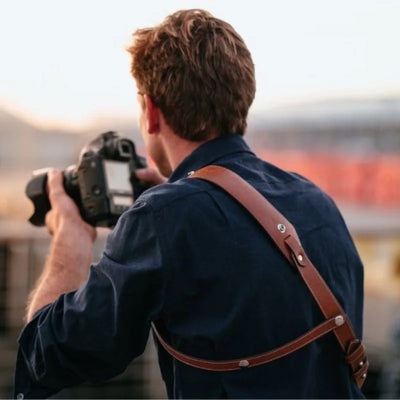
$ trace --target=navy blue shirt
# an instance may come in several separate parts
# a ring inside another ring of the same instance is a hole
[[[206,181],[186,178],[189,172],[210,164],[222,165],[239,174],[267,198],[295,227],[309,257],[330,287],[352,322],[358,337],[362,336],[363,267],[345,224],[333,201],[316,186],[299,175],[286,172],[256,157],[240,135],[225,135],[202,145],[178,165],[167,183],[146,191],[120,219],[108,238],[105,250],[99,263],[91,267],[89,281],[76,291],[62,295],[56,302],[43,308],[25,328],[19,340],[20,346],[17,364],[15,391],[29,397],[48,396],[65,387],[88,381],[102,381],[121,373],[133,359],[143,352],[148,338],[151,321],[156,321],[166,340],[177,349],[195,357],[216,360],[244,358],[271,350],[294,339],[323,321],[322,314],[298,273],[291,267],[272,241],[258,224],[236,201],[221,189]],[[333,334],[329,334],[291,355],[265,365],[233,372],[210,372],[187,366],[174,359],[158,346],[159,364],[170,398],[363,398],[352,378],[342,352]]]

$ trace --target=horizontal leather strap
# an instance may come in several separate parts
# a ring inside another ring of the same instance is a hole
[[[309,331],[305,334],[282,346],[268,352],[254,356],[226,361],[217,361],[201,359],[187,355],[178,351],[168,344],[162,337],[158,331],[154,323],[152,321],[152,328],[157,338],[165,350],[172,356],[181,362],[190,366],[210,371],[217,371],[224,372],[253,367],[268,363],[292,353],[302,348],[328,333],[334,330],[338,327],[338,321],[342,321],[342,316],[336,316],[336,317],[326,320]]]

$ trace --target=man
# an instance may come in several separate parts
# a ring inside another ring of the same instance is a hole
[[[74,203],[63,191],[61,173],[53,170],[49,175],[49,196],[52,207],[45,222],[53,237],[48,261],[28,305],[28,323],[21,336],[16,378],[16,393],[30,397],[48,396],[64,387],[87,381],[103,381],[122,372],[130,361],[142,353],[148,338],[151,321],[155,321],[165,340],[180,352],[203,359],[228,360],[260,354],[287,343],[319,324],[324,318],[305,284],[254,219],[226,192],[206,181],[188,178],[191,172],[212,164],[223,166],[237,173],[260,192],[295,226],[305,250],[345,310],[360,338],[362,329],[363,279],[362,265],[341,216],[332,201],[309,181],[295,174],[285,172],[257,158],[243,140],[248,110],[255,95],[254,66],[249,52],[241,38],[230,25],[201,10],[187,10],[173,14],[157,27],[135,31],[133,44],[128,50],[132,56],[132,74],[136,81],[141,109],[140,125],[146,147],[161,174],[153,170],[137,171],[138,178],[161,184],[145,192],[121,218],[109,236],[101,261],[88,270],[95,230],[83,222]],[[364,397],[353,380],[334,334],[329,334],[298,351],[262,366],[229,372],[212,372],[182,364],[158,345],[160,367],[169,397],[178,398],[315,398]]]

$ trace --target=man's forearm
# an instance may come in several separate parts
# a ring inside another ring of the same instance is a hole
[[[77,289],[87,280],[89,268],[92,260],[93,238],[89,233],[84,230],[78,230],[73,227],[64,226],[55,234],[51,243],[49,254],[43,271],[37,282],[35,287],[30,295],[27,307],[26,321],[29,322],[37,311],[44,306],[53,302],[62,294]]]

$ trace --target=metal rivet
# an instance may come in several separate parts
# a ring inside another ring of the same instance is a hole
[[[368,376],[367,375],[365,372],[362,376],[363,380],[364,379]]]
[[[22,393],[18,393],[16,397],[18,400],[23,400],[24,398],[24,394]]]
[[[194,174],[194,171],[191,171],[187,173],[187,176],[190,176]]]
[[[285,233],[286,231],[286,226],[283,224],[278,224],[277,226],[278,230],[282,233]]]
[[[244,368],[248,367],[249,365],[249,364],[248,360],[241,360],[239,363],[239,367]]]
[[[336,326],[340,326],[344,324],[344,317],[341,315],[339,315],[335,317],[335,322]]]
[[[303,257],[300,253],[297,257],[297,259],[300,263],[301,262],[303,261]]]
[[[361,367],[365,364],[364,363],[362,360],[359,364],[360,368]]]

